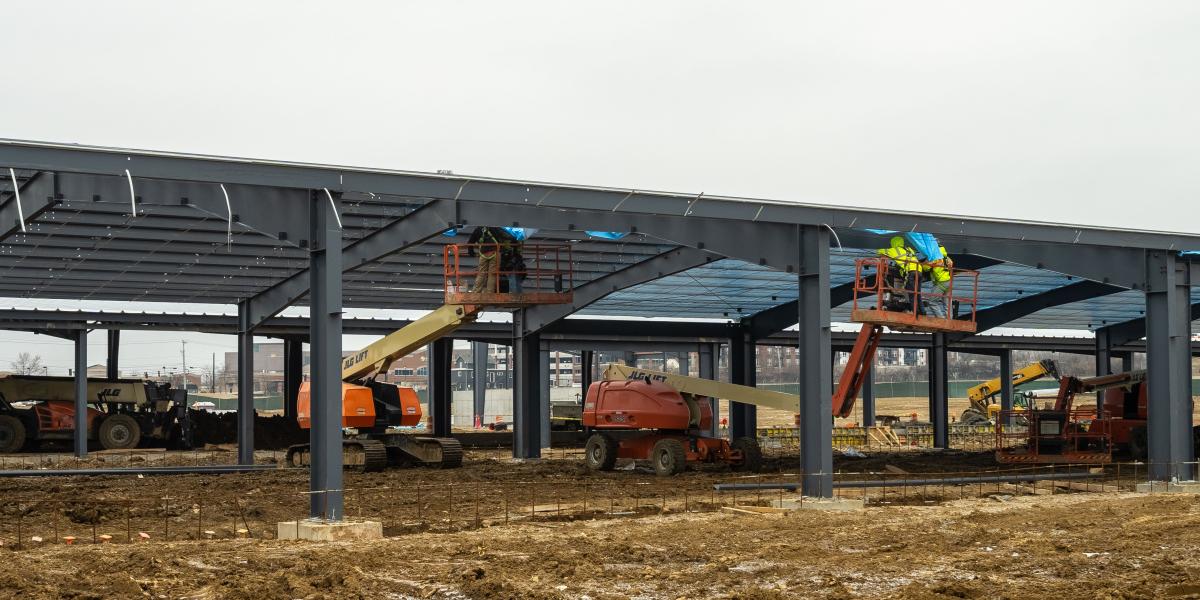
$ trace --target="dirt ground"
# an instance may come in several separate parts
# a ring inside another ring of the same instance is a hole
[[[1200,498],[1191,496],[1076,493],[1025,496],[998,492],[937,504],[911,489],[901,502],[883,501],[851,514],[808,511],[779,515],[747,515],[722,507],[768,505],[776,493],[715,494],[714,482],[794,480],[795,460],[773,460],[767,473],[752,479],[723,467],[693,469],[675,478],[659,478],[642,469],[593,474],[569,453],[537,461],[520,462],[473,450],[460,470],[395,469],[375,474],[346,475],[347,514],[383,521],[387,540],[325,545],[272,540],[276,522],[308,513],[307,472],[283,469],[235,475],[16,478],[0,480],[0,558],[0,598],[475,598],[1036,598],[1052,594],[1064,598],[1200,597]],[[896,469],[911,473],[994,469],[988,453],[911,451],[836,459],[838,471],[860,474]],[[112,543],[93,544],[107,534]]]

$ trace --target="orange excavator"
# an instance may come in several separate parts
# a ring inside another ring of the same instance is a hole
[[[569,246],[524,244],[519,247],[526,263],[519,272],[500,271],[497,264],[483,277],[463,254],[487,254],[508,251],[502,244],[449,244],[445,249],[446,304],[342,360],[342,390],[343,464],[345,468],[361,471],[377,471],[389,466],[421,465],[448,468],[461,466],[462,446],[455,438],[415,435],[408,430],[422,423],[423,413],[416,390],[379,380],[393,362],[475,320],[484,309],[572,302],[571,259]],[[297,401],[298,423],[303,430],[311,427],[311,392],[308,382],[301,385]],[[288,448],[286,459],[289,466],[304,467],[309,465],[310,444],[299,444]],[[471,284],[476,281],[487,281],[488,287],[477,288]],[[520,278],[519,290],[512,285]]]

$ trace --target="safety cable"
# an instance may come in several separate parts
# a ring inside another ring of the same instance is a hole
[[[19,221],[22,233],[26,233],[26,227],[20,195],[20,191],[14,169],[10,167],[9,169],[14,189],[14,196],[17,207]]]
[[[131,216],[137,216],[136,197],[132,177],[129,169],[125,169],[125,174],[126,174],[130,192],[131,210]]]
[[[333,198],[331,192],[327,188],[323,188],[326,195],[328,199],[339,230],[343,228],[342,222],[339,215],[336,204]]]
[[[219,184],[224,197],[227,210],[227,251],[231,253],[232,235],[232,210],[229,196],[224,184]]]

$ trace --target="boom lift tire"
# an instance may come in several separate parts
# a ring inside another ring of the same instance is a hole
[[[662,476],[672,476],[683,472],[686,468],[686,454],[683,444],[678,439],[670,438],[664,438],[655,443],[651,454],[653,465],[657,475]]]
[[[19,452],[24,446],[26,442],[26,430],[24,424],[16,417],[9,415],[0,415],[0,453],[12,453]]]
[[[762,456],[761,449],[756,439],[751,437],[740,437],[732,442],[731,448],[736,451],[740,451],[742,456],[741,460],[731,464],[732,469],[736,471],[746,471],[757,472],[761,470],[762,464]]]
[[[1147,431],[1145,427],[1136,427],[1129,430],[1129,452],[1132,459],[1137,460],[1145,460],[1148,455],[1148,444]]]
[[[617,456],[618,446],[617,442],[609,436],[601,433],[595,433],[589,437],[585,447],[586,463],[589,469],[599,471],[610,471],[614,468]]]
[[[138,446],[141,436],[141,428],[134,418],[125,414],[114,414],[105,418],[98,427],[97,438],[102,448],[107,449],[132,449]]]

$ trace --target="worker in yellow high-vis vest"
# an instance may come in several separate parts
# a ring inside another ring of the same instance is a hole
[[[877,254],[889,258],[889,264],[888,271],[885,276],[885,281],[888,289],[885,293],[884,308],[888,310],[904,310],[911,307],[912,298],[910,292],[914,291],[912,287],[921,268],[915,251],[908,247],[902,236],[893,236],[889,243],[889,247],[877,250]]]

